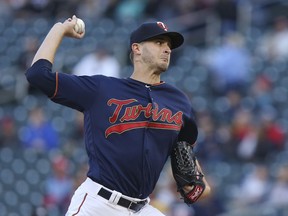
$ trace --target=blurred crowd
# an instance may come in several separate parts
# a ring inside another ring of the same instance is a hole
[[[199,129],[199,134],[195,150],[213,190],[212,197],[189,207],[180,199],[168,162],[151,197],[151,202],[169,216],[228,216],[256,215],[281,216],[288,215],[288,145],[287,141],[288,123],[288,50],[288,13],[286,1],[226,0],[122,0],[86,0],[82,1],[44,0],[5,0],[0,2],[0,17],[5,18],[0,24],[0,97],[0,170],[8,170],[3,166],[10,161],[6,153],[7,149],[11,149],[15,152],[30,152],[47,161],[49,169],[39,183],[40,199],[29,208],[32,216],[62,215],[65,211],[72,192],[85,177],[87,167],[83,141],[82,114],[59,106],[44,98],[23,80],[23,74],[29,66],[43,35],[49,28],[49,24],[75,14],[87,22],[87,40],[77,46],[77,42],[67,42],[61,51],[66,57],[57,62],[59,70],[76,74],[103,74],[108,76],[121,77],[129,76],[129,64],[128,50],[123,49],[126,45],[119,46],[122,50],[118,51],[108,39],[102,43],[94,43],[93,34],[105,34],[97,28],[98,20],[105,18],[106,35],[113,32],[108,29],[118,26],[117,35],[125,34],[125,26],[129,36],[127,24],[153,19],[158,19],[166,21],[183,31],[187,39],[182,50],[175,51],[171,67],[162,78],[176,85],[186,93],[194,106]],[[0,197],[0,214],[5,211],[8,215],[23,215],[7,213],[22,201],[18,198],[15,206],[7,202],[15,192],[3,189],[10,183],[0,180],[0,193],[5,195]],[[24,22],[33,20],[36,27],[44,28],[30,33],[19,27],[4,31],[19,21]],[[212,18],[212,27],[216,32],[209,31],[211,25],[207,24],[207,17]],[[20,38],[13,38],[14,30],[19,32]],[[20,83],[12,79],[19,76]],[[198,36],[199,29],[205,29]],[[88,30],[93,26],[97,31]],[[4,174],[0,175],[0,179],[5,179]],[[67,46],[75,46],[74,51]],[[29,194],[23,194],[25,200]],[[203,28],[203,19],[206,23]]]
[[[70,16],[75,13],[84,18],[95,18],[104,16],[113,18],[128,19],[134,18],[138,19],[144,17],[152,18],[153,17],[165,19],[168,17],[175,17],[190,13],[199,10],[214,7],[221,15],[221,17],[228,17],[232,19],[236,18],[235,14],[237,1],[215,0],[196,0],[192,1],[186,0],[177,1],[167,0],[147,0],[143,1],[137,0],[126,0],[122,1],[116,0],[85,0],[80,2],[76,0],[72,0],[68,2],[63,0],[5,0],[1,2],[1,14],[16,17],[24,17],[38,16],[50,18],[65,17]],[[223,8],[227,7],[234,9],[227,12]]]

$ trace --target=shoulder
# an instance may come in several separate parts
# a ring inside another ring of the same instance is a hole
[[[185,97],[186,98],[187,96],[181,89],[175,86],[168,83],[164,83],[163,86],[164,87],[168,90],[166,91],[173,92],[175,94],[177,94],[181,96],[181,97]]]
[[[96,74],[98,75],[79,75],[81,76],[73,75],[79,77],[80,79],[95,80],[107,81],[107,82],[111,81],[109,82],[118,82],[122,80],[120,78],[108,76],[100,74]]]
[[[84,76],[79,76],[80,79],[83,79],[91,82],[98,83],[99,83],[99,85],[108,87],[109,88],[113,88],[115,84],[116,85],[124,85],[128,83],[126,79],[122,78],[115,77],[111,76],[103,75],[98,74],[100,75]]]

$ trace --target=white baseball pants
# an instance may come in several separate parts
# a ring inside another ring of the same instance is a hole
[[[71,202],[67,212],[65,216],[129,216],[133,215],[138,216],[166,216],[160,212],[160,211],[149,204],[149,197],[148,202],[140,211],[136,212],[133,211],[118,205],[114,202],[117,198],[117,196],[121,196],[132,201],[141,201],[141,200],[121,195],[122,194],[114,191],[114,195],[116,192],[116,198],[113,199],[114,201],[107,200],[101,196],[97,195],[99,191],[103,186],[93,181],[88,177],[79,187],[75,192],[71,200]]]

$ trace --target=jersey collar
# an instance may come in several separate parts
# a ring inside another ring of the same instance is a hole
[[[164,82],[166,81],[161,81],[158,83],[150,84],[146,83],[133,79],[130,77],[127,78],[127,79],[132,82],[139,84],[141,84],[145,86],[158,86],[166,83]]]

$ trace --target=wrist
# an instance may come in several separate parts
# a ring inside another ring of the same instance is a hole
[[[57,34],[63,36],[65,35],[65,26],[60,22],[56,23],[55,23],[51,30],[52,32],[53,30],[53,34]]]

